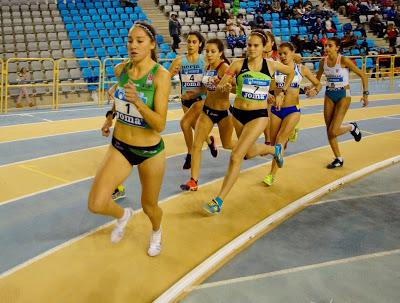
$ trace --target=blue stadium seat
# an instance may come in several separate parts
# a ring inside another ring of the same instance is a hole
[[[75,40],[79,38],[77,32],[73,31],[69,31],[71,32],[68,32],[68,37],[69,35],[70,40]]]
[[[81,22],[81,17],[78,15],[74,15],[72,18],[72,22],[76,24]]]
[[[143,11],[141,7],[139,6],[135,6],[134,8],[134,12],[137,13],[142,13]]]
[[[303,35],[306,34],[307,34],[308,30],[307,32],[307,27],[303,26],[300,26],[299,29],[299,34]]]
[[[159,59],[165,59],[166,58],[166,54],[164,53],[159,53]]]
[[[107,8],[107,14],[111,16],[116,14],[116,13],[115,9],[110,7],[111,8]]]
[[[368,48],[369,47],[373,47],[374,45],[374,41],[371,39],[367,39]]]
[[[75,52],[75,56],[78,58],[83,58],[85,57],[84,50],[82,49],[76,49]]]
[[[110,29],[110,34],[109,36],[113,38],[119,37],[119,34],[117,29],[112,29],[111,31]]]
[[[94,4],[91,2],[86,2],[85,5],[87,9],[93,9],[94,8]]]
[[[85,48],[90,48],[92,46],[91,41],[87,39],[83,39],[82,42],[82,47]]]
[[[111,16],[111,20],[114,21],[119,21],[120,20],[120,16],[116,14],[112,14]]]
[[[280,28],[280,21],[277,20],[273,20],[272,23],[272,28]]]
[[[290,40],[290,36],[281,36],[281,41],[284,42],[289,42]]]
[[[105,29],[104,23],[102,22],[96,22],[95,24],[95,28],[98,30]]]
[[[120,46],[118,47],[118,51],[120,55],[121,56],[126,57],[128,55],[127,48],[124,46]]]
[[[163,62],[162,64],[164,67],[165,68],[168,70],[171,64],[171,62],[167,61]]]
[[[66,24],[73,23],[72,17],[68,16],[64,16],[63,19],[64,23]]]
[[[76,23],[75,26],[75,30],[78,31],[84,31],[85,29],[85,27],[83,23]]]
[[[92,21],[95,22],[101,22],[101,17],[98,15],[92,15]]]
[[[284,36],[289,36],[290,34],[289,28],[285,27],[281,28],[281,35]]]
[[[98,48],[103,46],[103,44],[101,40],[97,38],[96,38],[92,40],[93,44],[93,47]]]
[[[266,13],[267,14],[263,14],[264,21],[271,21],[272,19],[271,15]]]
[[[281,23],[281,27],[288,27],[289,25],[289,21],[287,20],[281,20],[280,23]]]
[[[123,22],[125,23],[125,27],[126,29],[130,29],[133,25],[133,22],[130,20]]]
[[[162,35],[157,34],[156,36],[156,40],[157,44],[161,44],[164,43],[164,39]]]
[[[119,32],[121,37],[125,37],[128,36],[128,30],[126,29],[120,29]]]
[[[98,38],[98,31],[96,30],[92,30],[90,31],[89,32],[89,37],[92,39]]]
[[[121,7],[117,7],[116,9],[116,13],[119,15],[125,12],[123,8]]]
[[[147,20],[147,18],[146,14],[142,13],[139,13],[138,16],[138,20],[145,21]]]
[[[274,28],[273,27],[272,32],[274,35],[275,36],[280,36],[281,32],[280,33],[280,28]]]
[[[80,40],[75,39],[77,40],[72,40],[71,43],[73,49],[77,49],[81,48],[81,45]]]
[[[73,23],[68,23],[70,24],[66,24],[65,27],[67,31],[67,32],[72,31],[74,31],[75,30],[74,25]]]
[[[327,33],[327,37],[330,38],[334,36],[334,34],[332,33]]]
[[[80,15],[78,10],[74,9],[72,10],[70,10],[70,15],[72,16],[76,16]]]
[[[289,23],[291,27],[293,26],[297,26],[297,21],[295,19],[291,19],[290,18]]]
[[[341,39],[344,37],[344,33],[342,32],[338,33],[337,32],[337,36],[340,40]]]
[[[86,51],[86,57],[90,58],[94,58],[96,56],[95,52],[93,48],[87,48]]]
[[[360,69],[362,69],[362,59],[355,59],[356,66]]]
[[[107,38],[108,36],[108,31],[106,30],[100,30],[99,32],[99,36],[102,38]]]
[[[128,14],[132,14],[133,12],[133,8],[131,7],[126,7],[125,9],[125,13]]]
[[[125,27],[122,21],[116,21],[115,24],[115,28],[120,29],[124,28]]]
[[[64,17],[65,16],[70,16],[70,14],[69,10],[63,9],[64,10],[60,10],[60,16]]]
[[[296,35],[299,34],[299,28],[297,27],[291,27],[291,30],[290,31],[292,35]]]
[[[272,20],[280,20],[280,15],[277,13],[272,13]]]
[[[114,47],[108,47],[107,50],[107,52],[110,57],[114,57],[118,55],[117,49]]]
[[[94,61],[94,60],[90,62],[92,67],[99,67],[100,65],[98,61]]]
[[[88,9],[89,13],[91,16],[98,15],[98,13],[96,9],[89,9],[89,11]]]
[[[360,51],[357,49],[354,48],[350,50],[351,54],[351,55],[356,56],[360,55]]]
[[[85,9],[85,4],[83,3],[76,3],[76,8],[81,11],[84,9]]]
[[[115,28],[114,23],[111,21],[107,21],[109,22],[105,22],[105,28],[109,30],[111,30]]]
[[[87,23],[85,24],[86,30],[91,31],[91,30],[95,30],[95,26],[94,23],[88,22],[90,23]]]
[[[315,61],[314,68],[316,70],[320,69],[319,68],[320,63],[318,60],[316,63]]]
[[[104,15],[101,15],[101,20],[104,22],[111,21],[110,16],[106,14],[102,14]]]
[[[369,69],[374,68],[375,66],[375,65],[372,58],[368,57],[367,59],[366,57],[366,68]]]
[[[98,47],[100,48],[96,48],[96,52],[98,57],[106,57],[106,51],[104,47]]]
[[[120,17],[121,22],[122,21],[126,21],[130,20],[127,14],[121,14]]]
[[[114,39],[114,42],[115,46],[124,46],[125,44],[122,38],[118,37]]]
[[[80,60],[79,63],[80,68],[88,68],[89,66],[89,62],[85,60]]]
[[[175,52],[168,52],[166,56],[167,59],[175,59],[177,55],[176,54]]]
[[[95,8],[103,8],[102,2],[95,2],[94,4]]]
[[[103,2],[103,7],[106,8],[111,8],[112,6],[111,2],[107,1]]]
[[[90,23],[91,21],[91,16],[87,15],[83,15],[85,16],[82,16],[82,21],[85,23]]]
[[[108,47],[112,47],[113,46],[113,42],[112,39],[108,38],[104,38],[103,41],[103,45]]]
[[[88,38],[88,34],[84,29],[83,31],[79,31],[79,35],[80,39],[87,39]]]

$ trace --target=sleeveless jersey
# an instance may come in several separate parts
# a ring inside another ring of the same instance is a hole
[[[124,67],[118,79],[118,87],[116,90],[114,95],[117,121],[127,125],[144,128],[150,128],[134,105],[127,100],[125,96],[125,89],[122,87],[130,81],[135,85],[139,97],[150,109],[154,110],[154,92],[155,94],[154,76],[160,65],[157,62],[152,69],[148,73],[138,80],[134,80],[129,78],[128,72],[132,65],[129,61]]]
[[[180,74],[179,72],[181,83],[181,90],[182,96],[187,91],[195,90],[201,88],[202,84],[202,81],[205,69],[205,64],[204,55],[200,54],[197,61],[194,63],[189,62],[186,55],[182,57],[181,63]],[[204,97],[204,93],[200,93],[193,98],[200,97],[198,96]]]
[[[329,67],[327,64],[327,57],[325,57],[324,64],[324,71],[327,81],[327,88],[329,89],[342,88],[348,85],[349,85],[349,70],[350,69],[341,67],[341,55],[338,55],[337,61],[334,67]]]
[[[293,79],[290,85],[290,88],[299,88],[302,80],[302,75],[300,69],[300,68],[296,63],[294,66],[295,74]],[[285,83],[286,77],[286,75],[277,71],[275,73],[275,80],[277,88],[283,88]]]
[[[249,70],[248,64],[248,60],[249,59],[245,58],[241,69],[239,73],[236,78],[236,92],[237,98],[248,101],[259,102],[263,102],[267,100],[271,81],[273,77],[270,74],[267,63],[267,60],[263,59],[263,62],[261,71],[253,71]]]

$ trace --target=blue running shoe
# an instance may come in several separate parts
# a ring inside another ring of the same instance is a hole
[[[281,145],[280,143],[275,145],[275,149],[274,158],[279,168],[281,168],[283,165],[284,159],[283,161],[282,149],[283,151],[282,143]]]
[[[218,203],[216,199],[212,199],[210,202],[203,205],[203,208],[207,213],[212,214],[218,214],[221,212],[222,206],[222,202],[221,205]]]

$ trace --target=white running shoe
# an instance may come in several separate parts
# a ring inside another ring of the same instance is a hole
[[[116,224],[111,234],[111,242],[115,244],[117,243],[123,238],[124,234],[124,230],[129,220],[133,215],[133,209],[131,208],[125,208],[124,210],[124,214],[122,218],[117,220]]]
[[[153,230],[150,238],[150,242],[148,251],[148,255],[152,257],[154,257],[160,254],[161,250],[161,245],[162,233],[161,226],[159,230],[160,231],[154,232]]]

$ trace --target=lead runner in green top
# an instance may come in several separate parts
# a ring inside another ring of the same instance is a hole
[[[141,203],[144,212],[151,221],[153,232],[151,233],[148,251],[148,256],[157,256],[161,250],[161,225],[162,211],[158,204],[158,199],[164,174],[166,161],[164,143],[161,137],[161,132],[165,129],[170,87],[170,73],[157,63],[156,52],[156,33],[153,27],[143,22],[138,22],[129,30],[128,41],[129,60],[116,66],[115,71],[116,76],[119,80],[117,85],[112,88],[114,103],[112,112],[106,115],[106,121],[102,129],[103,135],[108,136],[115,116],[117,120],[113,134],[112,142],[96,175],[88,199],[88,208],[93,213],[111,216],[117,219],[117,223],[111,234],[111,242],[116,243],[122,239],[125,227],[134,212],[131,208],[122,208],[111,199],[111,195],[116,187],[128,178],[132,170],[133,165],[137,165],[141,184]]]
[[[246,155],[250,152],[254,155],[261,154],[273,154],[278,164],[283,165],[283,160],[281,151],[282,147],[280,144],[275,146],[267,146],[264,144],[255,144],[257,140],[265,128],[268,120],[267,102],[269,89],[276,70],[287,75],[288,80],[283,88],[282,93],[276,96],[276,103],[279,108],[283,100],[284,93],[289,86],[294,76],[294,70],[286,66],[279,62],[270,61],[263,58],[263,51],[270,38],[261,30],[253,30],[249,36],[247,43],[247,58],[237,60],[232,63],[219,84],[218,89],[222,91],[229,91],[236,76],[236,96],[232,110],[234,126],[238,137],[238,140],[232,150],[228,171],[226,173],[222,187],[216,197],[204,205],[203,209],[209,213],[215,214],[221,212],[223,200],[230,191],[238,178],[241,164]]]

